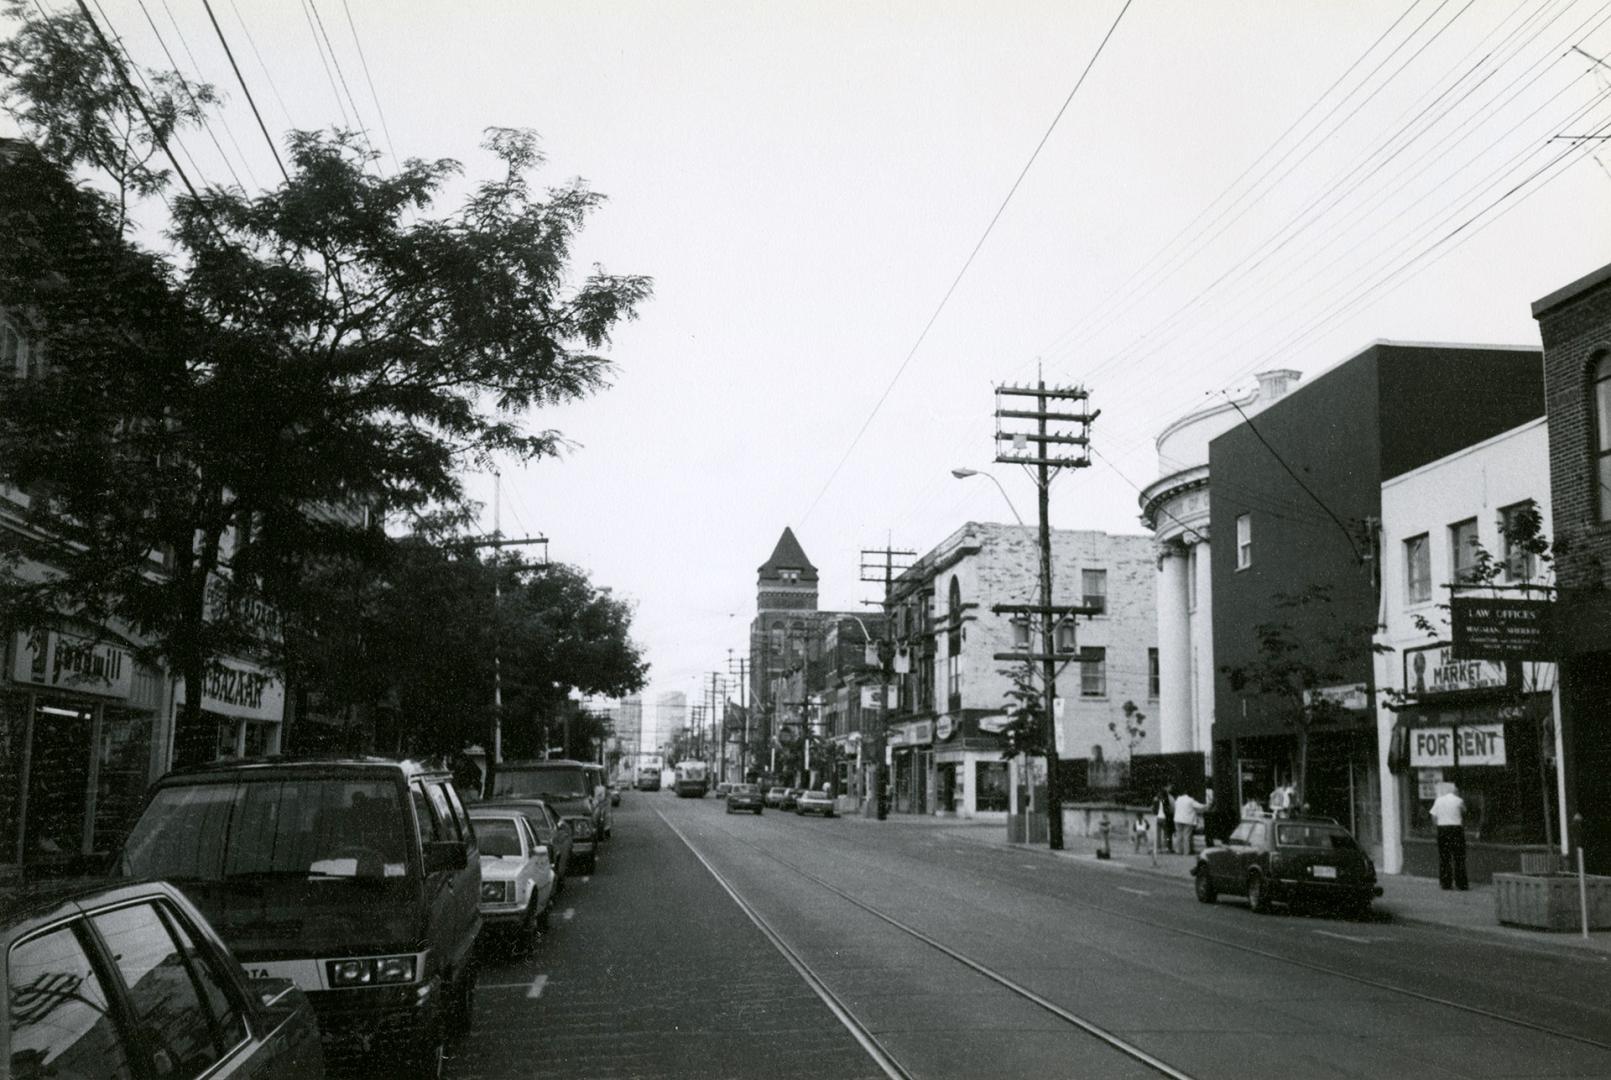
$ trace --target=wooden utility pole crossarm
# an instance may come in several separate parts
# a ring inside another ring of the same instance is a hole
[[[996,613],[1038,614],[1041,627],[1041,650],[1037,653],[1011,654],[1013,659],[1042,665],[1045,754],[1047,765],[1048,846],[1055,851],[1064,848],[1055,711],[1057,663],[1067,660],[1074,651],[1058,652],[1055,641],[1057,623],[1070,615],[1092,611],[1054,605],[1049,514],[1049,491],[1056,469],[1088,467],[1090,457],[1048,457],[1048,445],[1089,446],[1089,428],[1100,412],[1054,411],[1056,405],[1089,400],[1089,393],[1083,387],[1048,387],[1039,376],[1034,387],[997,386],[996,420],[997,462],[1035,467],[1039,536],[1039,603],[1031,605],[998,605]],[[1002,419],[1034,419],[1034,432],[1005,432],[1000,425]],[[1034,410],[1002,408],[1003,399],[1030,397],[1036,402]],[[1049,431],[1050,424],[1080,425],[1078,431]]]

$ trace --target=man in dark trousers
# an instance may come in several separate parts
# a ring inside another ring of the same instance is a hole
[[[1463,891],[1468,889],[1466,862],[1466,842],[1464,822],[1465,804],[1453,783],[1445,783],[1441,793],[1434,801],[1429,811],[1436,825],[1437,847],[1439,859],[1439,878],[1442,889],[1447,890],[1452,886]]]

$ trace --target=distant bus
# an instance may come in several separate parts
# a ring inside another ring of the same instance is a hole
[[[679,797],[703,798],[706,794],[709,786],[707,764],[701,761],[691,760],[677,763],[675,769],[674,790]]]
[[[662,785],[662,769],[656,765],[639,767],[636,774],[635,787],[642,791],[659,791]]]

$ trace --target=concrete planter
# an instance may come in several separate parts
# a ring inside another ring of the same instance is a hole
[[[1556,931],[1578,931],[1581,927],[1578,877],[1574,874],[1532,875],[1512,873],[1495,873],[1493,879],[1497,921],[1502,924]],[[1586,879],[1589,929],[1611,929],[1611,876],[1589,875]]]

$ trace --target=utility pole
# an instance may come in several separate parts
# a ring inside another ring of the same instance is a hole
[[[747,776],[747,764],[746,760],[749,748],[750,725],[750,703],[752,698],[749,692],[748,669],[748,657],[735,657],[733,651],[729,648],[728,675],[736,678],[739,689],[741,717],[743,727],[738,755],[738,780],[745,783]]]
[[[1044,732],[1047,779],[1048,842],[1051,850],[1061,850],[1064,845],[1061,809],[1055,710],[1057,662],[1078,654],[1073,647],[1059,655],[1055,641],[1057,624],[1075,614],[1092,614],[1091,609],[1054,607],[1053,599],[1049,510],[1050,483],[1063,468],[1089,467],[1090,426],[1100,413],[1088,411],[1088,392],[1082,387],[1048,387],[1038,373],[1035,387],[997,386],[996,391],[996,463],[1034,466],[1038,495],[1040,564],[1038,605],[999,605],[995,612],[1039,613],[1041,630],[1041,652],[1037,655],[1001,654],[997,656],[1042,663]],[[1003,431],[1001,420],[1035,420],[1035,433]],[[1003,407],[1016,404],[1011,398],[1034,398],[1034,409]],[[1077,455],[1057,448],[1079,447]],[[1069,411],[1070,404],[1083,411]],[[1058,430],[1048,430],[1051,424],[1058,425]]]
[[[712,733],[714,749],[718,757],[717,767],[718,781],[723,782],[727,781],[726,768],[725,736],[723,718],[718,707],[719,703],[719,694],[718,683],[720,676],[718,672],[708,672],[708,715]]]
[[[894,549],[886,543],[885,549],[861,549],[860,575],[863,582],[883,584],[882,600],[862,602],[881,606],[884,616],[883,631],[877,644],[881,679],[880,688],[878,734],[874,747],[874,780],[871,795],[875,802],[875,816],[877,820],[886,820],[888,810],[887,788],[888,771],[885,759],[892,711],[889,702],[895,652],[893,620],[891,609],[893,582],[897,571],[906,571],[918,553],[905,549]]]
[[[484,796],[490,797],[495,780],[496,769],[502,760],[501,630],[499,620],[501,604],[501,561],[499,557],[503,548],[534,545],[547,545],[549,539],[539,536],[504,539],[501,533],[501,471],[494,470],[494,528],[492,538],[485,540],[474,540],[452,545],[471,551],[486,547],[493,548],[494,606],[493,610],[494,704],[491,745],[484,777]]]

